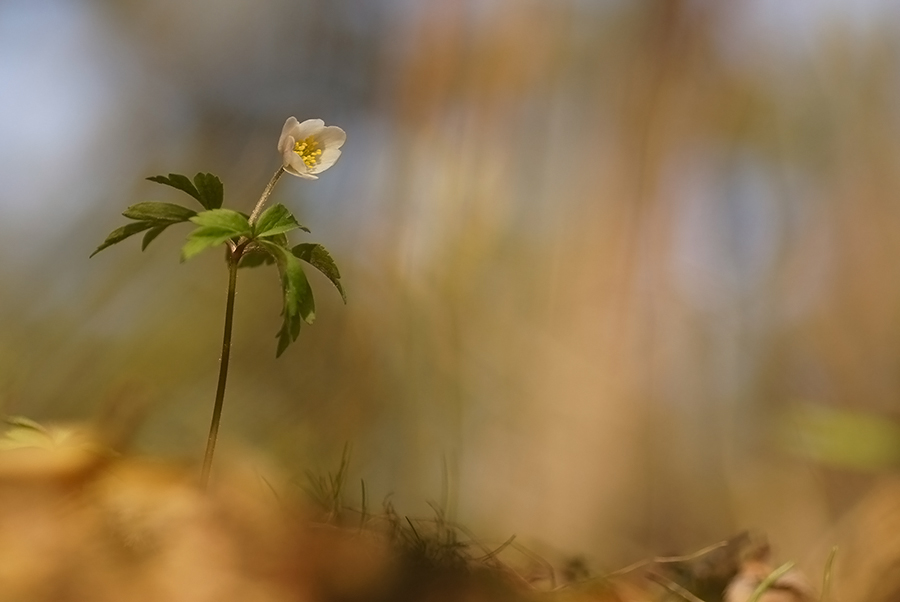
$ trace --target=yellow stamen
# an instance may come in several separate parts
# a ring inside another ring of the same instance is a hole
[[[319,147],[319,143],[312,135],[302,140],[295,143],[293,150],[303,161],[308,168],[312,168],[319,163],[322,151]]]

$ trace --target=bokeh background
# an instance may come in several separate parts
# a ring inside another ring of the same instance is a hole
[[[402,512],[427,515],[432,501],[489,542],[515,535],[539,549],[583,554],[609,569],[649,553],[685,552],[751,527],[766,531],[785,557],[805,554],[873,478],[897,466],[900,381],[900,7],[890,2],[491,0],[3,0],[0,9],[0,396],[3,412],[47,422],[140,418],[129,442],[133,451],[197,463],[204,448],[215,386],[226,281],[222,257],[212,251],[179,265],[178,251],[187,227],[172,227],[143,254],[135,238],[87,259],[132,203],[145,200],[187,202],[177,192],[143,180],[148,175],[210,171],[225,180],[226,206],[248,212],[280,160],[275,147],[285,117],[319,117],[349,133],[342,159],[316,182],[283,178],[273,198],[288,205],[336,257],[350,298],[346,307],[324,278],[313,275],[319,318],[278,361],[274,356],[281,301],[273,268],[240,273],[233,355],[217,463],[256,453],[283,468],[275,487],[300,487],[307,471],[335,470],[345,443],[353,446],[347,500],[359,502],[358,483],[364,478],[370,505],[388,498]]]

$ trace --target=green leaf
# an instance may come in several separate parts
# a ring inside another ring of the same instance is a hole
[[[194,183],[199,194],[198,199],[206,209],[217,209],[222,206],[224,195],[223,185],[219,178],[210,173],[197,173],[194,178]]]
[[[214,209],[198,213],[189,220],[200,226],[190,234],[186,243],[182,248],[182,261],[186,260],[208,248],[251,234],[251,228],[246,217],[240,213],[226,209]]]
[[[301,325],[301,320],[311,325],[315,318],[315,305],[313,293],[300,262],[289,250],[284,247],[262,240],[260,243],[275,259],[280,271],[284,296],[283,313],[284,319],[282,327],[277,336],[279,340],[276,357],[280,356],[290,343],[297,339]]]
[[[199,192],[190,179],[183,175],[179,174],[169,174],[167,177],[162,175],[149,177],[146,179],[154,182],[170,186],[187,193],[201,203],[204,207],[208,209],[204,203]]]
[[[141,202],[127,208],[123,215],[133,220],[165,222],[174,223],[187,221],[192,217],[196,215],[196,212],[180,205],[170,203],[156,202]]]
[[[301,321],[298,316],[292,317],[285,314],[282,326],[277,335],[278,341],[276,352],[276,358],[280,357],[289,345],[298,338],[301,325]]]
[[[292,254],[313,266],[329,279],[336,288],[340,294],[344,303],[347,302],[346,294],[340,282],[340,274],[337,266],[325,247],[320,244],[310,243],[304,243],[296,246],[291,250]]]
[[[189,220],[199,226],[206,227],[215,228],[232,231],[234,236],[251,236],[252,229],[246,217],[240,213],[229,209],[214,209],[198,213]]]
[[[190,233],[186,242],[182,249],[181,261],[185,261],[205,250],[208,248],[222,244],[239,236],[229,229],[211,226],[197,228]]]
[[[92,257],[104,249],[142,231],[150,229],[156,225],[154,222],[144,221],[140,221],[127,224],[111,232],[104,241],[89,257]]]
[[[163,231],[171,225],[171,223],[167,223],[165,224],[156,226],[148,230],[145,234],[143,238],[141,250],[144,251],[155,238],[159,236]]]
[[[288,250],[282,247],[272,246],[279,251],[273,252],[282,274],[285,298],[285,309],[288,313],[299,316],[308,324],[312,324],[315,318],[315,304],[312,290],[301,264]]]
[[[274,258],[269,253],[264,250],[258,249],[251,249],[253,250],[245,251],[240,260],[238,266],[240,268],[251,268],[263,265],[270,265],[274,262]]]
[[[307,232],[310,232],[307,228],[298,223],[295,218],[283,204],[277,204],[265,210],[260,216],[254,227],[255,237],[268,237],[286,233],[295,229],[302,229]]]
[[[266,237],[266,241],[288,249],[288,240],[287,236],[283,233],[268,237]]]

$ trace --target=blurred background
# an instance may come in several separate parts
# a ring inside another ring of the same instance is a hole
[[[897,467],[900,381],[900,35],[900,9],[891,2],[771,2],[560,0],[3,0],[0,7],[0,391],[3,412],[46,422],[85,421],[142,411],[131,449],[197,463],[203,451],[215,389],[227,274],[220,253],[210,252],[179,265],[178,254],[187,226],[173,227],[143,254],[137,237],[87,260],[130,204],[148,200],[189,203],[191,199],[143,179],[155,174],[213,172],[225,181],[226,206],[249,212],[280,160],[275,148],[285,118],[321,118],[349,133],[341,161],[317,181],[284,178],[273,195],[313,230],[301,240],[326,244],[339,264],[350,301],[344,306],[325,278],[312,274],[319,319],[277,362],[274,356],[281,301],[274,268],[240,272],[234,346],[217,463],[250,453],[274,459],[284,472],[276,487],[299,487],[308,471],[335,470],[346,442],[353,447],[347,498],[358,503],[361,478],[372,506],[388,496],[400,512],[428,515],[430,500],[489,542],[515,535],[540,549],[582,554],[610,569],[650,553],[686,552],[750,527],[765,530],[785,556],[802,555],[875,477]]]

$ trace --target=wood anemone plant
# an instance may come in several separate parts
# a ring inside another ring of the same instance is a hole
[[[302,322],[311,324],[315,317],[314,296],[303,267],[305,263],[319,270],[333,283],[346,304],[346,298],[337,266],[324,246],[314,243],[289,244],[287,234],[295,230],[311,231],[299,222],[282,203],[266,207],[270,195],[284,173],[307,179],[315,179],[337,161],[346,138],[344,131],[336,126],[326,126],[322,120],[312,119],[301,123],[291,116],[285,123],[277,147],[282,157],[282,164],[272,177],[249,215],[223,207],[224,187],[218,176],[199,172],[192,180],[183,175],[153,176],[148,180],[181,190],[199,202],[203,210],[197,211],[177,204],[161,202],[141,202],[127,208],[122,214],[133,221],[113,231],[91,256],[140,232],[144,232],[142,251],[173,223],[190,222],[197,226],[189,234],[180,254],[182,262],[209,248],[224,245],[228,277],[228,283],[219,373],[212,418],[201,473],[201,486],[206,489],[214,454],[225,393],[229,363],[238,268],[275,264],[279,271],[283,293],[283,322],[278,334],[276,358],[298,337]]]

